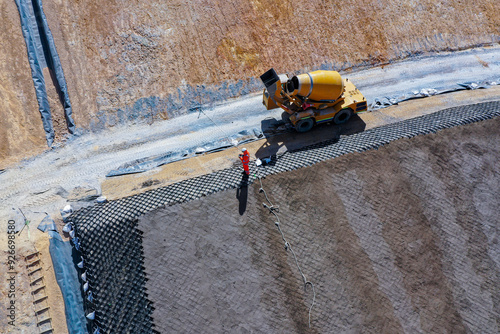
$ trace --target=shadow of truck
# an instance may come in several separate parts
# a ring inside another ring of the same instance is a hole
[[[366,123],[355,113],[347,123],[341,125],[337,125],[332,122],[318,125],[308,132],[302,133],[296,132],[291,125],[286,119],[278,120],[272,118],[264,119],[261,123],[261,128],[266,140],[264,144],[255,152],[255,156],[261,160],[281,154],[287,151],[294,151],[312,145],[327,141],[335,140],[340,138],[340,136],[350,135],[364,131],[366,127]]]

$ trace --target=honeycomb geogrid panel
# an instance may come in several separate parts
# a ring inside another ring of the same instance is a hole
[[[154,333],[152,314],[153,307],[148,299],[145,283],[146,282],[142,244],[142,234],[137,228],[138,218],[145,213],[165,205],[171,205],[191,200],[217,192],[254,182],[256,178],[313,165],[322,161],[350,153],[376,149],[392,141],[403,138],[410,138],[423,134],[433,133],[439,130],[493,118],[500,115],[500,101],[483,103],[446,109],[435,113],[368,130],[363,132],[299,149],[273,158],[269,164],[259,167],[252,165],[249,179],[243,178],[241,168],[230,168],[183,181],[137,195],[81,209],[68,218],[74,223],[82,257],[89,284],[87,295],[92,292],[92,300],[86,299],[86,314],[95,311],[95,319],[89,324],[93,332],[98,327],[101,333]]]

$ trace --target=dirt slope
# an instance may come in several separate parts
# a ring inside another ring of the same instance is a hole
[[[257,183],[248,188],[218,193],[195,201],[159,209],[140,218],[139,228],[145,232],[143,240],[148,293],[156,309],[153,316],[160,332],[238,332],[337,333],[346,332],[369,333],[498,333],[500,318],[500,255],[498,245],[500,170],[498,163],[500,152],[498,147],[500,118],[398,141],[378,150],[348,155],[310,167],[266,178],[263,183],[273,204],[278,205],[282,229],[293,248],[304,273],[316,288],[316,303],[312,310],[312,328],[308,329],[308,309],[313,294],[303,291],[302,280],[290,252],[285,251],[281,237],[274,223],[275,219],[261,204],[266,200]]]
[[[255,78],[270,67],[289,72],[319,67],[340,69],[359,64],[374,64],[426,51],[458,49],[485,43],[499,43],[500,9],[495,0],[480,0],[473,3],[466,2],[421,0],[413,2],[363,0],[356,2],[324,1],[282,2],[266,1],[234,1],[229,5],[215,0],[177,1],[98,1],[90,0],[61,2],[46,0],[43,5],[64,68],[77,126],[95,129],[141,120],[151,122],[175,116],[184,107],[199,103],[212,102],[260,88],[260,84]],[[44,148],[43,135],[16,6],[10,1],[0,0],[1,21],[0,56],[0,118],[3,122],[0,137],[0,159],[35,153]],[[65,134],[62,110],[49,86],[57,133],[61,139]]]
[[[26,45],[23,38],[19,20],[19,15],[14,1],[0,0],[0,131],[0,161],[9,157],[22,154],[29,155],[38,153],[47,148],[42,123],[40,116],[26,51]]]

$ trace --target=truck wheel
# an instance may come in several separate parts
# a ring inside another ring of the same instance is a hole
[[[290,115],[290,114],[285,111],[281,114],[282,121],[285,122],[285,123],[289,121]]]
[[[305,132],[310,131],[314,124],[314,122],[312,118],[306,118],[308,119],[303,119],[298,121],[295,126],[296,130],[299,132]]]
[[[349,108],[345,109],[343,109],[338,112],[334,117],[334,123],[337,124],[343,124],[347,122],[349,120],[353,113],[351,109]]]

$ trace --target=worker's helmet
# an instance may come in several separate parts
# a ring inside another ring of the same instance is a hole
[[[244,152],[248,150],[246,148],[242,148],[242,152]]]

